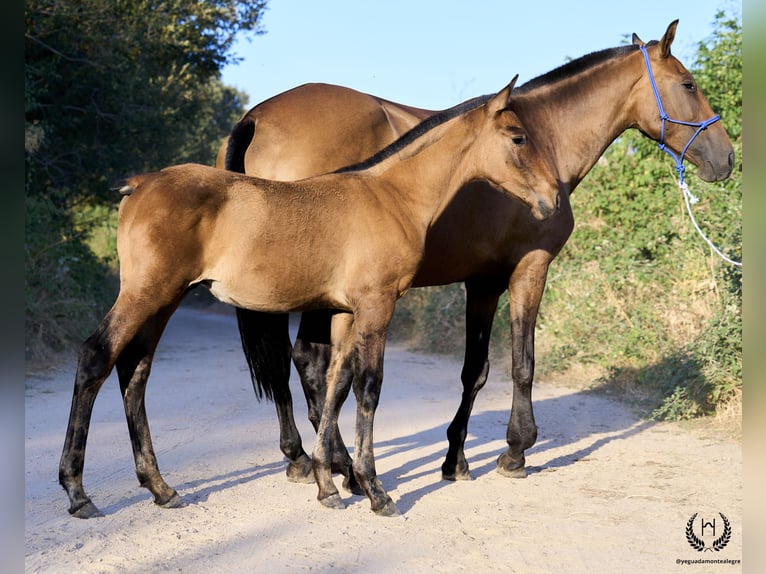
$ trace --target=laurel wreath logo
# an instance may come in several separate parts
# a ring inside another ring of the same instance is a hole
[[[724,530],[722,535],[714,541],[711,546],[707,547],[704,541],[697,537],[693,528],[694,521],[698,514],[696,513],[688,520],[685,532],[687,540],[692,548],[698,551],[713,550],[717,552],[726,547],[730,540],[731,536],[731,526],[729,521],[725,515],[719,512],[724,524]]]

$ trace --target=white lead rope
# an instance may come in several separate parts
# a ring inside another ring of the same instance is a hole
[[[700,235],[715,253],[725,261],[736,266],[742,266],[742,262],[735,261],[723,254],[703,232],[699,226],[695,218],[690,205],[698,203],[698,198],[690,191],[686,182],[682,178],[678,185],[683,194],[688,214],[695,228]]]

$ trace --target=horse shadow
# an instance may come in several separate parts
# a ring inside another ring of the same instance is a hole
[[[627,439],[644,431],[657,423],[638,419],[614,401],[599,396],[591,391],[580,391],[571,394],[535,401],[535,415],[539,430],[538,442],[526,451],[528,477],[543,472],[571,467],[613,441]],[[379,463],[387,458],[413,451],[407,462],[381,472],[379,478],[387,489],[392,490],[424,478],[429,479],[426,485],[410,490],[404,487],[395,502],[402,513],[408,512],[425,496],[453,484],[441,478],[441,465],[447,450],[446,430],[449,422],[410,434],[375,443],[376,459]],[[473,480],[480,480],[496,470],[496,458],[506,449],[504,440],[509,414],[506,409],[476,411],[471,417],[465,449]],[[214,476],[185,481],[175,486],[187,505],[195,505],[207,501],[210,495],[269,476],[285,473],[285,458],[254,466],[249,466]],[[101,508],[107,515],[127,507],[147,501],[152,497],[142,490],[132,496],[123,498]],[[557,451],[557,455],[546,460],[545,455],[549,451]],[[604,407],[609,411],[609,416],[603,416]]]
[[[236,486],[249,483],[268,476],[283,473],[285,464],[281,461],[275,461],[253,467],[249,467],[210,477],[206,477],[181,483],[175,486],[185,505],[189,506],[206,502],[211,494],[225,491]],[[101,510],[108,516],[118,511],[134,505],[144,503],[151,499],[151,495],[144,489],[132,496],[120,499],[111,504],[103,506]]]
[[[573,466],[613,441],[624,440],[641,433],[658,423],[651,421],[638,419],[616,403],[586,390],[558,397],[548,398],[535,402],[535,414],[539,432],[537,443],[525,452],[528,476]],[[387,488],[401,487],[410,482],[430,476],[434,480],[423,486],[409,491],[405,488],[396,502],[401,512],[405,513],[413,508],[422,497],[453,484],[441,478],[441,465],[447,450],[446,423],[409,435],[376,443],[376,461],[410,450],[424,450],[429,453],[409,459],[406,463],[387,470],[378,476]],[[509,410],[488,410],[472,414],[469,424],[469,437],[464,445],[472,479],[477,481],[496,470],[496,459],[507,447],[504,441],[509,415]],[[611,416],[588,417],[588,412],[594,412],[600,405],[609,408]],[[563,414],[575,414],[584,411],[574,425],[572,418]],[[555,450],[556,456],[546,459],[545,453]],[[487,447],[479,450],[483,444]]]

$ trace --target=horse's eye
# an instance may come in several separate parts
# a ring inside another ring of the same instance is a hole
[[[524,145],[526,142],[526,136],[522,134],[518,134],[511,137],[511,141],[516,145]]]
[[[684,88],[689,92],[692,93],[696,91],[696,86],[693,82],[689,81],[683,83]]]

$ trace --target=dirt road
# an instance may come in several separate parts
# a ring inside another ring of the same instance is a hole
[[[155,507],[148,492],[138,487],[116,377],[111,375],[96,402],[85,468],[85,488],[106,517],[85,521],[68,516],[66,495],[57,482],[57,470],[71,398],[74,366],[26,379],[26,572],[182,573],[313,572],[526,572],[739,572],[742,565],[678,562],[703,560],[734,561],[741,559],[743,498],[741,445],[672,424],[640,421],[622,404],[554,382],[538,381],[533,392],[540,439],[528,453],[529,477],[509,480],[494,472],[495,459],[503,450],[512,390],[503,373],[495,372],[480,395],[468,430],[467,453],[474,481],[451,483],[440,480],[440,467],[446,448],[446,427],[458,405],[460,363],[388,346],[382,399],[376,420],[376,451],[378,474],[403,516],[381,518],[370,512],[368,499],[345,494],[347,509],[331,511],[317,503],[315,486],[286,482],[273,404],[256,402],[245,366],[233,316],[182,308],[172,319],[157,353],[147,395],[147,408],[161,471],[189,505],[183,509],[166,510]],[[310,453],[313,437],[295,375],[296,416]],[[353,444],[354,403],[351,397],[343,412],[342,433]],[[696,512],[691,531],[708,549],[697,552],[687,540],[687,522]],[[709,548],[728,531],[731,536],[719,552]]]

